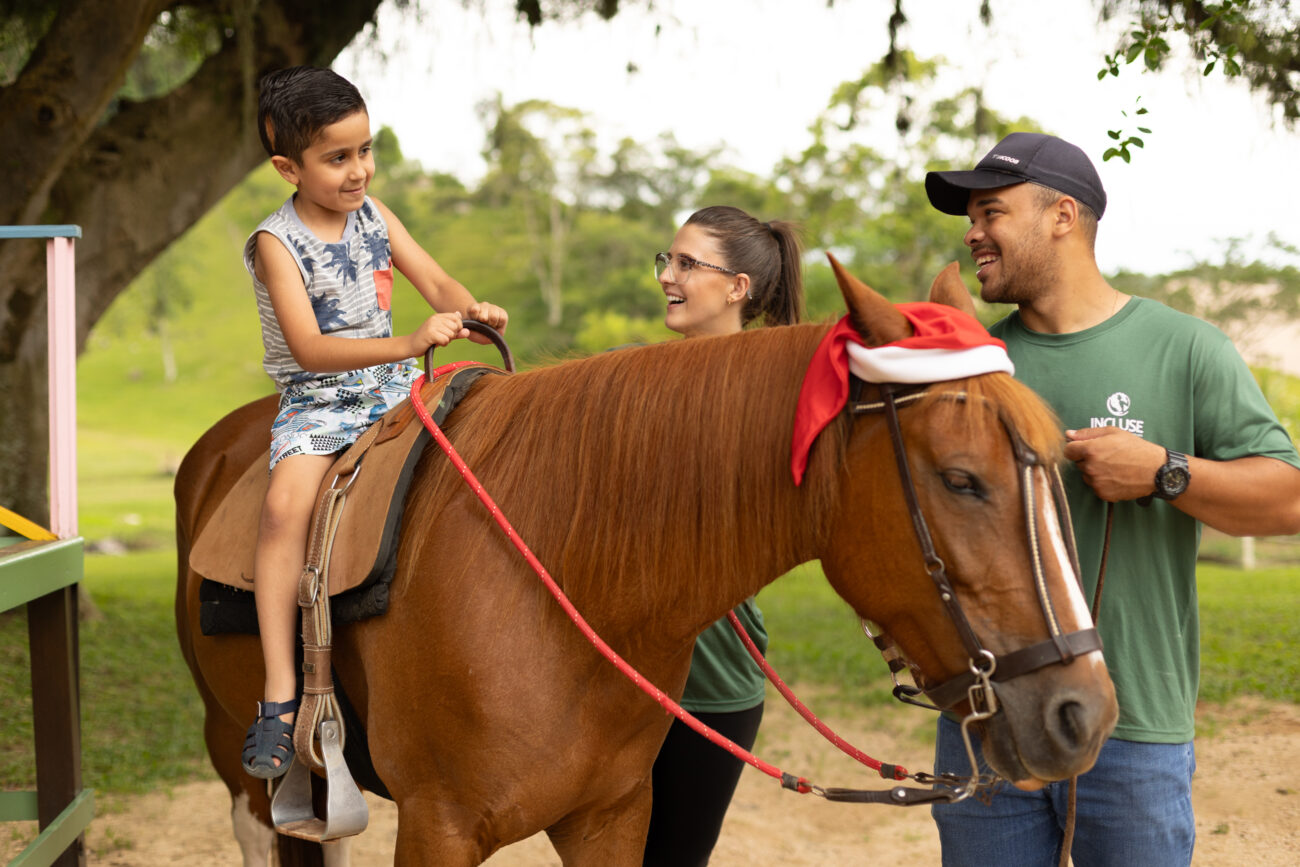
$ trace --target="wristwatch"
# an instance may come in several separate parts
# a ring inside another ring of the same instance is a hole
[[[1148,505],[1154,496],[1166,500],[1173,500],[1186,490],[1190,481],[1190,473],[1188,460],[1185,454],[1166,448],[1166,462],[1155,472],[1155,489],[1152,494],[1139,498],[1138,502],[1142,505]]]

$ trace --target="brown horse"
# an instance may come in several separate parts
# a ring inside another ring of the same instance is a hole
[[[883,416],[842,414],[816,440],[802,486],[791,483],[789,444],[803,373],[828,326],[811,324],[629,349],[510,376],[483,378],[443,427],[514,525],[592,625],[616,651],[672,696],[682,692],[695,636],[735,605],[798,564],[819,558],[831,583],[857,615],[878,622],[913,661],[925,682],[938,684],[968,672],[973,660],[925,567]],[[651,800],[650,768],[672,719],[604,660],[570,623],[439,450],[431,447],[422,458],[408,498],[390,609],[385,615],[335,629],[333,658],[341,681],[365,722],[375,768],[398,806],[397,864],[473,865],[503,846],[545,830],[565,865],[640,865]],[[897,412],[919,503],[969,626],[995,658],[1050,639],[1040,600],[1046,594],[1065,633],[1091,627],[1049,496],[1026,515],[1014,442],[1023,442],[1047,467],[1061,455],[1059,426],[1039,398],[1004,373],[939,384]],[[265,399],[233,412],[202,437],[186,457],[176,481],[180,558],[177,615],[181,643],[207,709],[206,738],[213,763],[233,794],[236,830],[250,864],[264,857],[271,840],[266,788],[240,770],[238,752],[262,682],[259,642],[248,636],[202,636],[197,628],[199,577],[188,568],[188,545],[245,467],[264,453],[273,403]],[[993,767],[1011,780],[1058,780],[1090,768],[1117,715],[1113,688],[1098,651],[998,684],[999,712],[982,730]],[[871,346],[906,337],[912,328],[891,303],[840,273],[852,320]],[[932,291],[970,302],[951,266]],[[1046,491],[1042,468],[1033,470],[1034,487]],[[1037,582],[1029,534],[1040,551]]]

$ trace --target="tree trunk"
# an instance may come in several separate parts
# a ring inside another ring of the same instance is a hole
[[[48,527],[50,523],[47,477],[48,463],[48,415],[44,350],[45,340],[43,334],[39,342],[41,351],[34,359],[29,351],[23,358],[0,364],[0,441],[4,445],[3,455],[0,459],[0,504],[44,527]]]
[[[327,65],[373,17],[381,0],[260,0],[250,25],[226,34],[218,51],[206,60],[191,79],[166,95],[140,103],[122,102],[107,120],[103,117],[153,21],[177,0],[65,0],[47,33],[14,83],[0,89],[0,141],[11,142],[8,195],[0,198],[0,224],[78,224],[83,232],[77,243],[77,335],[79,347],[115,297],[149,263],[265,158],[255,127],[255,82],[265,70],[297,64]],[[41,522],[47,520],[47,412],[45,404],[45,253],[40,241],[9,241],[0,244],[0,433],[7,451],[0,463],[0,503]],[[228,4],[215,0],[196,0],[183,5],[225,10]]]

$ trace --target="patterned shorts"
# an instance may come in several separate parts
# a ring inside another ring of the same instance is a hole
[[[420,373],[411,362],[397,362],[291,384],[282,392],[278,413],[272,426],[270,467],[287,457],[302,454],[329,455],[342,450],[359,438],[366,429],[409,395],[411,385]]]

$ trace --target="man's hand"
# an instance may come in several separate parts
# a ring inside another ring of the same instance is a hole
[[[1102,500],[1113,502],[1135,499],[1153,493],[1156,470],[1165,463],[1165,449],[1161,446],[1147,441],[1129,432],[1112,427],[1096,427],[1066,431],[1065,456],[1076,463],[1085,481]]]

